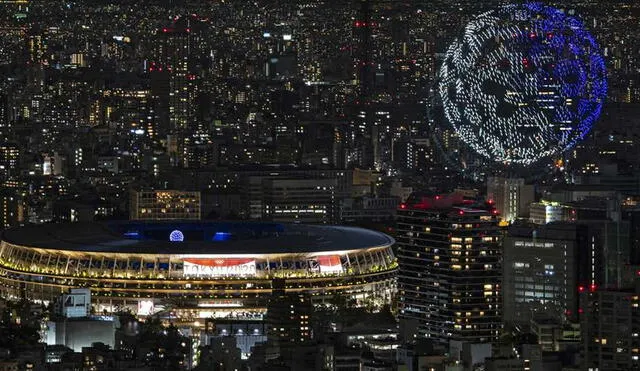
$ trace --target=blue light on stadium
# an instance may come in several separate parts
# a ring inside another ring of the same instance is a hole
[[[212,240],[215,241],[226,241],[230,240],[231,236],[231,234],[226,232],[216,232]]]
[[[169,238],[169,240],[172,242],[180,242],[184,241],[184,234],[179,230],[174,230],[170,233]]]
[[[137,231],[128,231],[124,233],[124,236],[128,238],[136,239],[140,237],[140,233]]]
[[[452,43],[448,50],[440,71],[439,93],[442,98],[445,116],[458,136],[475,152],[489,161],[509,165],[528,166],[544,159],[552,158],[569,150],[586,136],[600,115],[606,96],[607,87],[605,63],[596,41],[579,20],[553,7],[536,2],[503,6],[476,16],[466,26],[462,35]]]

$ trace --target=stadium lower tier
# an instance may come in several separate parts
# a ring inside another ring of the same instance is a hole
[[[357,303],[378,306],[388,303],[395,292],[397,263],[391,247],[393,240],[373,235],[373,243],[355,247],[345,244],[346,249],[337,249],[322,240],[324,249],[310,248],[293,253],[294,249],[272,248],[267,243],[258,254],[250,254],[243,251],[234,255],[235,246],[227,244],[214,245],[219,254],[200,253],[201,246],[191,247],[180,242],[165,246],[162,253],[154,254],[147,251],[137,253],[128,240],[109,241],[99,246],[91,245],[65,249],[62,241],[52,248],[41,242],[32,246],[16,243],[15,235],[5,232],[0,247],[0,296],[8,298],[24,298],[44,302],[52,302],[72,288],[87,288],[91,290],[93,310],[100,313],[128,309],[140,315],[146,315],[163,310],[186,313],[191,317],[200,318],[252,315],[263,312],[274,289],[284,283],[285,291],[293,293],[304,292],[310,294],[314,303],[329,303],[338,294],[352,299]],[[365,233],[334,227],[332,233]],[[303,237],[315,238],[312,227]],[[282,241],[279,236],[267,241]],[[178,253],[163,253],[175,249]],[[147,250],[152,248],[142,245]]]

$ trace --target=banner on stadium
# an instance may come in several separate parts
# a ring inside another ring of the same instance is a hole
[[[343,273],[343,268],[340,256],[338,255],[324,255],[314,257],[310,262],[310,266],[314,268],[321,273]]]
[[[255,259],[249,258],[186,258],[182,261],[184,265],[183,270],[184,275],[188,276],[207,277],[244,276],[256,276],[256,264]]]

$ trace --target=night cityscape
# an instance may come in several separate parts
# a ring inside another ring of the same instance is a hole
[[[170,370],[271,371],[640,371],[640,2],[631,0],[567,0],[563,1],[447,0],[0,0],[0,371],[145,371]]]

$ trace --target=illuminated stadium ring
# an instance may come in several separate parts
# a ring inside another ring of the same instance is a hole
[[[466,25],[463,35],[450,45],[440,71],[439,91],[443,102],[445,116],[463,142],[488,161],[510,165],[527,166],[566,151],[584,138],[599,117],[607,89],[605,65],[598,46],[592,35],[585,30],[581,22],[555,8],[537,3],[504,6],[477,16]]]
[[[0,247],[0,294],[5,297],[25,297],[36,300],[50,301],[71,288],[91,288],[95,309],[100,311],[128,307],[143,315],[163,308],[180,309],[191,308],[203,317],[219,316],[229,311],[263,310],[272,291],[274,279],[285,278],[287,292],[309,292],[319,302],[338,293],[360,300],[370,299],[381,305],[389,301],[394,288],[397,263],[391,248],[395,241],[385,234],[357,228],[334,226],[316,226],[293,224],[228,222],[132,222],[51,224],[18,228],[3,231]]]

